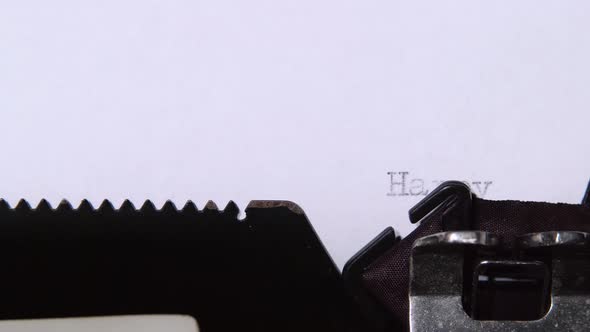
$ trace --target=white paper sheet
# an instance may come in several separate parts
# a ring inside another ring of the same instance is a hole
[[[223,206],[230,198],[244,207],[250,199],[287,199],[300,203],[339,266],[389,224],[405,235],[411,230],[406,211],[439,181],[452,178],[468,181],[486,198],[579,202],[590,173],[588,133],[590,98],[590,1],[470,1],[363,1],[309,0],[123,1],[25,0],[0,2],[0,135],[3,156],[0,163],[0,195],[14,203],[23,196],[34,203],[45,197],[55,204],[65,197],[76,203],[86,197],[97,203],[108,197],[118,204],[129,197],[139,205],[148,197],[160,204],[170,198],[181,204],[191,198],[201,206],[211,198]],[[401,175],[404,171],[407,195],[399,195]]]

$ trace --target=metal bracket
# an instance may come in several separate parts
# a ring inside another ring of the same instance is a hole
[[[415,224],[421,221],[430,214],[443,209],[443,228],[445,231],[460,230],[466,230],[471,229],[471,217],[472,195],[470,187],[464,183],[459,181],[448,181],[443,183],[435,189],[428,195],[413,207],[409,211],[409,216],[411,223]]]
[[[369,267],[374,262],[386,252],[395,246],[401,239],[401,238],[392,227],[388,227],[358,252],[345,264],[342,274],[346,287],[353,297],[359,309],[367,319],[370,322],[374,325],[377,331],[383,331],[389,329],[392,323],[389,313],[371,296],[363,286],[362,281],[362,275]]]

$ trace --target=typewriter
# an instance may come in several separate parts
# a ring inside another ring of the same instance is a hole
[[[84,318],[173,315],[195,318],[200,331],[403,331],[422,332],[445,331],[587,331],[590,323],[590,194],[579,204],[486,200],[477,198],[463,182],[443,183],[409,211],[409,220],[418,227],[403,239],[391,227],[385,230],[349,260],[341,273],[322,244],[301,207],[289,201],[252,201],[245,209],[246,218],[238,219],[239,207],[232,202],[220,210],[212,201],[200,209],[190,201],[180,208],[170,201],[158,210],[150,200],[137,207],[127,200],[118,209],[106,200],[96,207],[86,200],[74,208],[67,200],[54,207],[44,200],[33,207],[23,199],[14,206],[0,200],[0,330],[3,323],[58,318]]]

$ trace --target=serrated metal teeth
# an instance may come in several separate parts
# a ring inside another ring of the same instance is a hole
[[[70,202],[64,198],[54,210],[49,201],[45,199],[41,200],[33,210],[31,206],[25,199],[21,199],[13,209],[5,199],[0,199],[0,210],[14,212],[22,214],[31,212],[38,213],[46,213],[50,212],[59,213],[64,213],[68,212],[106,215],[111,214],[152,214],[156,213],[167,214],[183,214],[188,215],[202,213],[219,213],[230,216],[235,217],[239,214],[240,210],[237,204],[233,201],[229,201],[223,210],[220,210],[215,202],[211,200],[207,202],[202,210],[199,210],[195,203],[191,200],[187,201],[180,210],[173,201],[168,200],[159,210],[151,200],[147,200],[142,204],[140,209],[137,209],[133,203],[128,199],[124,201],[118,209],[114,207],[111,201],[106,199],[102,201],[96,209],[89,200],[85,199],[81,201],[77,208],[74,209]]]
[[[237,217],[240,211],[239,208],[235,202],[231,201],[229,201],[223,211],[224,214],[229,215],[233,217]]]
[[[150,214],[158,212],[154,204],[151,200],[146,200],[139,210],[139,212],[146,214]]]
[[[174,203],[170,200],[169,200],[165,202],[160,211],[163,213],[177,213],[178,211],[178,210]]]
[[[80,213],[90,213],[94,212],[94,208],[90,202],[86,199],[85,199],[83,200],[82,200],[76,211]]]
[[[53,210],[50,204],[46,199],[42,199],[38,204],[36,208],[34,209],[38,212],[44,212],[51,211]]]
[[[31,207],[27,201],[23,199],[20,199],[15,208],[15,211],[23,213],[29,212],[31,211]]]
[[[137,210],[131,201],[127,199],[123,202],[118,211],[118,212],[123,213],[133,213],[137,212]]]
[[[217,211],[219,211],[218,207],[214,201],[210,200],[209,200],[204,207],[204,210]]]
[[[57,212],[69,212],[73,211],[73,209],[72,205],[65,199],[61,201],[56,209]]]
[[[11,209],[11,207],[9,203],[5,200],[4,199],[0,199],[0,209],[7,210]]]
[[[186,203],[182,209],[182,212],[186,214],[192,214],[197,213],[199,212],[198,208],[194,202],[190,200],[186,202]]]
[[[113,205],[109,200],[105,199],[101,204],[99,207],[97,211],[100,213],[105,213],[103,214],[110,213],[114,213],[115,211],[115,209]]]

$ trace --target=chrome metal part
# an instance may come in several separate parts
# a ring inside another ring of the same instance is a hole
[[[420,238],[414,242],[413,248],[426,247],[431,247],[433,246],[438,247],[461,246],[472,246],[493,247],[499,244],[499,238],[495,235],[490,233],[478,231],[456,231],[452,232],[446,232],[438,233]]]
[[[588,233],[576,231],[551,231],[549,232],[544,232],[527,234],[522,236],[517,239],[517,245],[525,249],[534,248],[545,248],[556,247],[564,250],[567,247],[578,247],[582,248],[590,246],[590,234]]]
[[[567,232],[562,231],[528,234],[517,239],[516,244],[523,256],[504,258],[497,260],[481,259],[484,265],[502,264],[518,266],[525,264],[532,266],[538,265],[537,260],[540,249],[549,249],[545,257],[550,267],[549,305],[547,313],[538,320],[475,320],[464,310],[463,297],[471,294],[464,294],[464,277],[471,275],[465,272],[467,256],[472,257],[482,250],[494,251],[500,241],[495,235],[482,232],[444,232],[419,239],[415,242],[410,264],[410,332],[459,331],[512,331],[516,332],[543,331],[588,331],[590,323],[590,260],[587,255],[590,248],[590,234],[579,232]],[[536,258],[526,261],[529,253]]]

